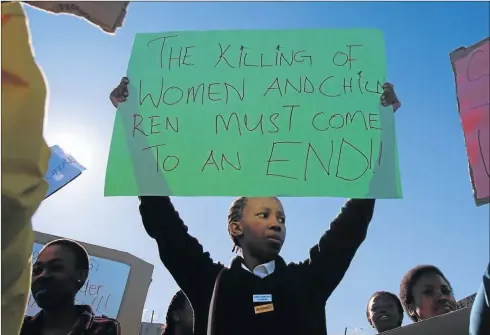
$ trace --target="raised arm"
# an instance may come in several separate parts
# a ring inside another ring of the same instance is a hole
[[[1,284],[2,304],[1,318],[2,316],[1,334],[18,334],[22,324],[29,295],[32,267],[31,260],[34,236],[32,229],[31,218],[47,193],[48,185],[44,178],[48,167],[50,151],[43,137],[43,123],[45,115],[45,105],[47,90],[42,73],[38,67],[31,48],[28,21],[20,2],[5,3],[1,2],[1,40],[2,50],[1,73],[2,96],[1,101],[2,135],[1,154],[2,184],[1,189],[1,224],[2,280]]]
[[[198,240],[188,234],[188,229],[184,224],[174,207],[169,197],[145,196],[140,198],[140,211],[142,218],[143,224],[147,232],[157,243],[161,260],[182,290],[183,290],[193,305],[199,304],[203,301],[210,301],[215,281],[218,274],[223,268],[223,265],[214,263],[209,254],[204,251]]]
[[[317,245],[310,249],[310,258],[299,266],[307,267],[314,290],[326,301],[341,281],[347,271],[356,252],[366,236],[368,227],[374,213],[375,200],[369,199],[352,199],[347,201],[336,218],[332,222],[329,229],[324,234]]]

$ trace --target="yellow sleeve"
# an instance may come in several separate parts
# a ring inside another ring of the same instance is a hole
[[[1,311],[2,321],[1,334],[18,335],[22,323],[30,288],[31,272],[31,259],[33,244],[33,235],[31,223],[32,216],[45,196],[47,189],[47,184],[44,178],[47,169],[50,153],[43,136],[43,124],[47,90],[43,76],[33,57],[28,29],[28,22],[21,4],[17,2],[1,3],[1,44],[2,48],[1,77],[1,162],[2,176],[1,231],[2,269],[1,274],[2,306]]]

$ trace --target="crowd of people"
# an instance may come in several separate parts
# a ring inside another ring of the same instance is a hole
[[[228,213],[228,231],[235,251],[239,252],[229,267],[213,261],[196,238],[192,237],[172,203],[170,197],[141,196],[139,208],[144,229],[156,242],[161,260],[181,289],[174,297],[168,309],[166,335],[203,335],[296,334],[327,335],[325,308],[328,299],[344,277],[358,249],[365,239],[375,208],[375,199],[349,199],[316,244],[309,250],[309,258],[299,263],[287,263],[279,254],[286,237],[286,214],[281,202],[275,197],[254,198],[240,197],[233,202]],[[19,2],[2,3],[2,196],[2,333],[16,335],[52,334],[57,335],[121,335],[119,321],[103,316],[96,316],[89,305],[75,305],[75,296],[87,279],[89,272],[88,252],[78,243],[67,239],[53,240],[43,248],[35,263],[31,266],[33,242],[31,219],[48,190],[44,178],[50,153],[42,134],[47,91],[43,76],[33,57],[25,14]],[[405,312],[414,323],[456,310],[456,303],[450,282],[436,266],[424,265],[410,269],[401,281],[399,295],[382,291],[374,293],[367,303],[366,315],[371,325],[380,333],[400,327]],[[490,334],[490,264],[472,308],[470,323],[470,335]],[[128,78],[123,78],[119,86],[109,95],[115,107],[128,99]],[[380,103],[386,106],[392,105],[395,112],[400,106],[392,85],[385,84]],[[33,316],[24,316],[29,288],[41,311]]]

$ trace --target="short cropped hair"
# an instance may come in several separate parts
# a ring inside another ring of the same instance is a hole
[[[233,222],[237,222],[241,220],[243,216],[243,212],[248,200],[248,197],[240,197],[235,199],[229,209],[228,214],[228,230],[230,237],[232,240],[234,245],[233,246],[232,252],[238,252],[241,248],[236,237],[232,235],[231,227]]]
[[[89,258],[88,254],[86,250],[82,245],[75,241],[68,239],[60,239],[54,240],[46,244],[44,248],[55,245],[59,245],[68,249],[71,251],[75,258],[75,269],[89,272]]]
[[[174,335],[175,331],[175,322],[173,318],[173,313],[180,310],[183,310],[187,301],[187,297],[182,290],[179,290],[173,297],[169,305],[166,316],[166,326],[165,330],[162,335]]]
[[[452,288],[450,283],[441,271],[441,270],[434,266],[430,265],[420,265],[413,268],[405,274],[400,285],[400,292],[399,294],[402,305],[408,315],[413,322],[417,322],[418,320],[416,316],[410,315],[409,310],[414,301],[412,290],[414,285],[421,276],[428,273],[433,273],[441,276],[448,284],[452,292]]]
[[[404,313],[400,300],[395,294],[385,291],[377,291],[369,298],[368,303],[366,309],[366,315],[371,325],[372,325],[372,323],[369,314],[369,302],[374,298],[378,296],[385,295],[391,297],[395,302],[398,311],[400,315],[400,320],[398,326],[402,326],[401,325],[403,321]]]

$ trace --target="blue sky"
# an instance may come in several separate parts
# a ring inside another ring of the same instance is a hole
[[[37,230],[128,252],[156,265],[145,308],[156,310],[158,316],[164,314],[170,299],[178,287],[160,262],[156,246],[146,234],[142,226],[135,198],[103,198],[104,176],[115,111],[108,99],[109,93],[125,74],[135,33],[187,30],[311,28],[378,28],[385,32],[389,79],[395,86],[403,105],[395,117],[404,199],[379,201],[368,235],[344,279],[327,304],[327,321],[330,334],[341,334],[346,326],[369,328],[365,315],[366,301],[375,290],[386,290],[398,293],[400,280],[406,271],[417,264],[433,264],[441,268],[453,285],[456,297],[460,299],[477,291],[483,270],[489,261],[489,205],[478,208],[474,205],[467,167],[467,160],[455,95],[454,80],[448,54],[456,48],[473,44],[489,35],[489,2],[471,3],[345,3],[131,3],[123,29],[114,36],[107,35],[83,21],[69,16],[55,16],[32,9],[28,9],[36,58],[46,74],[50,90],[49,106],[45,135],[50,145],[58,144],[88,166],[82,176],[43,203],[32,222]],[[330,221],[337,213],[344,200],[331,198],[292,198],[283,200],[288,219],[288,237],[281,255],[288,261],[298,261],[307,257],[308,250],[328,227]],[[228,263],[232,255],[226,228],[226,212],[232,198],[175,198],[174,202],[190,229],[218,261]]]

